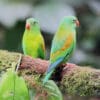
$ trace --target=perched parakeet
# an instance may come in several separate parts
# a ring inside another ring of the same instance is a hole
[[[50,56],[50,64],[46,72],[46,75],[43,81],[43,83],[46,83],[50,77],[53,72],[54,72],[55,68],[59,66],[61,64],[67,63],[65,62],[68,60],[72,53],[75,47],[76,43],[76,27],[79,26],[79,22],[77,18],[74,16],[67,16],[62,19],[64,20],[62,20],[60,25],[53,39],[52,44]]]
[[[22,43],[23,51],[25,55],[28,55],[34,58],[40,58],[44,59],[45,55],[45,45],[43,37],[41,34],[39,24],[37,20],[33,18],[30,18],[26,20],[26,24],[25,31],[23,37]]]

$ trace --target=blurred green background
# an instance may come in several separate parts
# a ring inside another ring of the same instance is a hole
[[[49,55],[50,51],[51,43],[53,36],[57,29],[59,25],[60,20],[65,16],[69,15],[73,15],[77,16],[80,22],[80,27],[77,31],[77,47],[72,57],[72,58],[68,61],[79,65],[86,66],[91,66],[96,68],[100,68],[100,1],[98,0],[0,0],[0,49],[7,49],[5,50],[13,51],[22,52],[22,48],[21,44],[22,38],[24,32],[25,26],[25,20],[30,17],[34,17],[39,20],[41,28],[41,31],[44,37],[46,44],[46,50],[47,52],[46,59],[49,59]]]

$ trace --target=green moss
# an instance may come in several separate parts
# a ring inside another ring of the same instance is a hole
[[[15,53],[11,52],[13,53],[3,50],[0,50],[0,72],[6,70],[6,69],[11,67],[12,63],[16,63],[17,65],[18,61],[19,57],[20,57],[20,53]]]
[[[77,94],[75,95],[86,96],[100,96],[100,71],[90,68],[84,67],[86,68],[77,67],[72,69],[71,69],[67,71],[63,77],[61,82],[61,86],[60,84],[62,91],[63,91],[70,94],[74,95]],[[42,78],[41,78],[43,75],[36,73],[36,72],[32,66],[32,70],[31,68],[27,69],[23,69],[19,70],[19,74],[24,77],[29,87],[34,87],[34,89],[38,91],[40,94],[41,92],[42,91],[46,91],[44,90],[43,89],[43,88],[41,84],[42,84],[41,82]],[[17,64],[20,56],[20,53],[16,53],[0,50],[0,73],[4,71],[6,71],[6,69],[11,67],[12,63],[13,63]]]
[[[67,74],[65,74],[63,79],[62,80],[61,85],[62,83],[62,87],[61,88],[65,90],[65,92],[69,93],[70,94],[74,95],[77,94],[75,95],[86,96],[97,96],[99,95],[100,97],[100,78],[98,74],[98,73],[95,72],[95,74],[92,69],[88,68],[81,68],[79,69],[79,68],[72,71]]]

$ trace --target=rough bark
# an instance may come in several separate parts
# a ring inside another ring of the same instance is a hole
[[[66,65],[60,66],[55,73],[54,75],[53,73],[52,79],[57,83],[63,93],[64,92],[66,94],[68,93],[73,95],[78,94],[76,95],[87,96],[100,96],[100,70],[94,69],[90,67],[80,66],[75,65],[71,66],[67,66],[67,63]],[[0,50],[0,72],[5,71],[6,71],[6,69],[10,68],[13,62],[17,65],[20,55],[22,55],[22,57],[20,63],[19,70],[18,68],[19,75],[23,76],[27,82],[30,87],[35,87],[35,88],[40,90],[40,89],[39,85],[37,81],[41,81],[39,80],[43,79],[44,74],[49,64],[50,63],[46,60],[36,59],[34,59],[28,56],[25,56],[19,53],[11,52]],[[60,69],[62,70],[59,70]]]

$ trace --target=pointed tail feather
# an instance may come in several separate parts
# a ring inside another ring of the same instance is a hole
[[[45,84],[48,80],[53,72],[53,69],[51,72],[47,73],[44,79],[43,80],[43,84]]]
[[[43,81],[43,84],[45,84],[48,80],[52,74],[55,68],[60,65],[63,60],[63,58],[58,59],[55,63],[50,64],[49,68],[47,70],[46,75]]]
[[[52,70],[54,69],[61,64],[64,58],[62,58],[64,57],[60,58],[55,62],[50,64],[50,65],[47,70],[47,74],[48,73]]]

